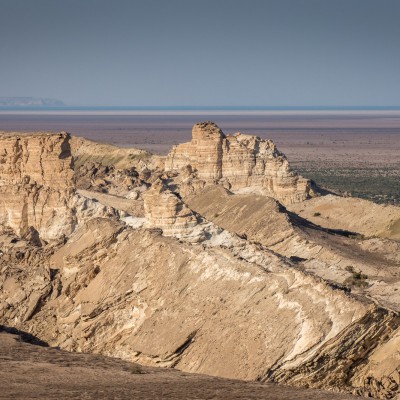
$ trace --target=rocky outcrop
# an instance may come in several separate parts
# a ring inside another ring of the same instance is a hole
[[[374,308],[364,316],[357,321],[351,324],[338,335],[322,346],[315,355],[308,360],[299,368],[279,368],[269,371],[267,379],[272,379],[277,382],[308,387],[357,387],[352,393],[369,397],[392,398],[394,394],[400,392],[400,355],[395,349],[399,343],[400,315],[386,310]],[[334,374],[329,372],[335,370]],[[388,340],[392,335],[392,339]]]
[[[381,237],[395,240],[400,242],[400,207],[391,205],[376,204],[370,201],[358,198],[349,198],[331,195],[316,197],[306,202],[298,204],[294,204],[289,207],[291,211],[296,213],[318,225],[333,229],[346,229],[370,237]]]
[[[5,135],[0,135],[0,223],[14,229],[16,233],[23,236],[31,226],[38,231],[41,238],[50,240],[72,233],[75,217],[68,204],[74,189],[71,149],[69,144],[70,136],[64,132],[59,134],[39,134],[27,136]]]
[[[270,249],[295,261],[302,269],[341,286],[345,289],[378,299],[380,304],[400,312],[400,281],[399,277],[400,254],[400,243],[377,238],[360,241],[359,235],[348,231],[323,228],[308,221],[290,212],[272,198],[251,194],[234,194],[219,185],[208,187],[184,199],[189,207],[204,218],[222,228],[254,242],[262,244]],[[354,276],[358,277],[357,270],[368,278],[351,282]]]
[[[399,393],[398,398],[400,394],[400,328],[397,331],[391,334],[391,339],[379,346],[377,346],[369,358],[367,363],[363,364],[352,377],[351,382],[353,386],[362,387],[360,394],[370,393],[374,397],[380,397],[393,398],[393,393]],[[385,316],[385,322],[388,326],[387,320],[391,321]],[[379,338],[383,337],[382,333],[378,332]]]
[[[67,132],[55,133],[42,133],[26,135],[6,134],[0,134],[0,226],[10,227],[20,237],[33,234],[45,241],[55,241],[68,237],[76,228],[79,224],[93,217],[117,217],[120,213],[111,207],[81,196],[76,191],[73,164],[73,158],[70,145],[71,137]]]
[[[55,250],[48,260],[49,269],[47,274],[42,265],[23,270],[17,274],[9,267],[0,282],[3,288],[1,301],[6,304],[0,321],[13,321],[18,327],[66,349],[107,354],[150,365],[175,366],[181,370],[242,379],[257,379],[279,362],[287,367],[296,367],[313,355],[322,345],[368,312],[368,307],[345,293],[328,287],[320,280],[295,269],[270,251],[244,246],[230,247],[194,245],[161,236],[159,232],[140,229],[133,230],[121,224],[104,219],[94,219],[76,231],[67,244]],[[16,299],[8,289],[12,286],[20,288],[21,295]],[[31,293],[29,281],[37,282],[37,290]],[[13,263],[23,263],[22,259]]]
[[[73,136],[71,139],[71,147],[74,158],[74,164],[78,167],[86,163],[100,163],[106,166],[113,166],[118,169],[122,169],[135,167],[138,171],[146,167],[155,167],[159,165],[158,160],[152,156],[152,154],[144,150],[133,148],[123,148],[104,143],[98,143],[81,137]]]
[[[279,152],[273,142],[269,140],[263,140],[256,136],[240,134],[230,135],[225,135],[218,126],[211,122],[196,124],[193,128],[191,142],[174,146],[165,161],[165,170],[170,171],[177,171],[189,164],[196,172],[198,178],[210,182],[219,182],[233,191],[244,189],[251,192],[251,189],[260,191],[277,199],[286,204],[298,202],[308,198],[310,193],[310,182],[292,171],[285,156]]]
[[[147,218],[149,227],[162,229],[166,236],[179,235],[184,233],[197,225],[197,219],[195,215],[177,195],[173,193],[164,186],[162,181],[159,180],[152,185],[151,189],[143,194],[144,202],[144,207],[145,217]]]

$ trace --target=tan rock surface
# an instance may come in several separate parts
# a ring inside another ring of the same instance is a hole
[[[83,198],[92,199],[110,208],[113,208],[129,215],[140,217],[144,217],[144,206],[143,201],[131,199],[115,195],[100,193],[95,191],[81,190],[77,190],[78,194]]]
[[[193,213],[179,197],[166,188],[160,180],[152,184],[152,188],[143,194],[144,202],[144,211],[150,227],[158,228],[162,229],[165,235],[170,236],[174,234],[178,234],[183,233],[197,225],[197,218]]]
[[[309,197],[310,189],[309,181],[292,172],[285,156],[277,150],[272,141],[263,140],[256,136],[239,134],[226,136],[213,122],[196,124],[193,128],[191,142],[174,146],[165,161],[165,170],[170,171],[177,171],[189,164],[196,171],[198,179],[224,184],[234,191],[243,189],[252,190],[259,190],[288,204],[301,201]]]
[[[22,236],[30,226],[34,227],[43,239],[48,240],[54,239],[71,233],[75,224],[73,212],[67,204],[74,190],[72,159],[69,142],[71,137],[67,134],[63,133],[54,135],[46,134],[39,134],[32,136],[5,134],[0,135],[0,223],[11,227]]]
[[[397,329],[390,340],[383,345],[378,347],[372,354],[368,361],[357,373],[353,378],[353,386],[366,386],[372,394],[374,396],[378,397],[383,395],[388,398],[392,397],[393,392],[399,392],[400,382],[400,329]]]
[[[134,148],[123,148],[104,143],[99,143],[79,137],[73,137],[71,141],[71,146],[75,161],[76,167],[88,162],[98,162],[104,165],[113,165],[117,168],[125,168],[135,166],[146,166],[152,158],[151,154],[147,151]]]
[[[367,312],[367,308],[340,291],[334,291],[319,281],[287,266],[271,253],[264,251],[264,271],[255,263],[235,257],[235,251],[219,248],[204,250],[202,245],[189,245],[142,230],[132,230],[100,218],[92,221],[85,227],[80,228],[67,244],[54,253],[50,261],[50,269],[59,273],[61,292],[59,297],[34,315],[36,323],[29,322],[30,330],[41,337],[66,348],[84,351],[100,351],[153,364],[175,365],[186,370],[247,379],[254,379],[279,360],[284,364],[297,364],[324,342]],[[63,328],[54,338],[50,321],[47,327],[37,322],[56,311],[53,329]],[[23,305],[7,310],[7,319],[22,320]],[[191,338],[185,352],[176,351]],[[237,327],[243,324],[245,336]],[[135,252],[129,251],[134,242]],[[33,269],[28,274],[32,277]],[[233,316],[236,322],[232,325]]]
[[[400,310],[400,260],[398,256],[399,246],[398,242],[376,238],[365,240],[347,232],[324,229],[305,220],[289,212],[273,199],[264,196],[245,194],[247,195],[234,194],[219,186],[210,186],[184,199],[190,208],[222,228],[254,242],[258,242],[276,252],[294,260],[299,266],[307,271],[330,281],[340,284],[346,284],[352,276],[354,271],[360,271],[368,276],[368,282],[363,283],[365,287],[353,287],[352,290],[373,296],[375,300],[388,307]]]
[[[46,241],[56,241],[71,234],[81,222],[93,217],[106,216],[114,216],[118,213],[110,206],[97,204],[89,199],[83,198],[76,193],[73,166],[73,159],[70,146],[71,138],[67,132],[55,133],[40,133],[31,135],[6,133],[0,134],[0,224],[11,228],[20,236],[24,236],[33,229],[38,233],[40,238]]]
[[[8,276],[2,286],[18,285],[22,294],[18,298],[1,300],[9,304],[3,309],[1,322],[12,321],[14,325],[56,345],[69,350],[100,353],[120,357],[147,365],[174,366],[185,371],[245,379],[263,379],[352,391],[348,378],[356,374],[361,360],[367,360],[377,347],[385,344],[400,321],[396,315],[363,303],[341,291],[333,289],[322,281],[297,270],[269,251],[246,246],[237,254],[238,248],[207,247],[179,242],[145,230],[135,230],[105,219],[95,219],[78,230],[65,246],[53,250],[48,269],[24,259],[12,258],[14,266],[2,273]],[[320,364],[315,360],[322,357],[328,348],[331,361],[322,371],[313,370]],[[345,366],[346,374],[340,372],[344,367],[342,363],[335,364],[344,350],[351,356]],[[16,267],[28,262],[31,267],[27,270]],[[356,386],[358,392],[367,393],[365,386]],[[295,372],[307,365],[307,372]],[[38,282],[35,289],[31,283]]]

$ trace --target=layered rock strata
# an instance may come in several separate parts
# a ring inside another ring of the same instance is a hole
[[[0,134],[0,226],[9,227],[19,236],[36,235],[43,241],[56,241],[68,237],[76,228],[79,224],[93,217],[118,217],[121,213],[111,206],[101,204],[97,201],[80,196],[76,191],[73,164],[73,158],[70,145],[71,137],[68,133],[40,133],[27,135],[21,134]]]
[[[67,350],[100,353],[150,365],[176,367],[180,370],[241,379],[272,380],[298,386],[323,387],[375,395],[395,393],[399,357],[393,353],[391,363],[378,371],[376,360],[397,344],[394,334],[400,323],[398,315],[376,307],[329,286],[322,280],[302,272],[280,257],[265,249],[243,242],[230,246],[214,246],[194,245],[164,237],[154,230],[133,229],[107,219],[93,219],[76,231],[67,244],[52,250],[44,260],[35,256],[40,251],[28,245],[22,257],[11,245],[7,251],[7,261],[0,259],[2,274],[0,278],[0,324],[7,322]]]
[[[256,136],[238,133],[234,135],[225,135],[218,126],[211,122],[196,124],[193,128],[191,142],[174,146],[165,161],[165,170],[170,171],[178,171],[189,164],[196,172],[198,178],[210,182],[219,182],[235,192],[242,189],[258,189],[286,204],[298,202],[308,198],[310,194],[310,182],[292,171],[285,156],[279,152],[273,142],[269,140],[263,140]]]
[[[162,229],[165,235],[170,236],[182,234],[189,230],[197,225],[197,219],[195,215],[177,195],[173,193],[164,186],[161,180],[159,180],[152,185],[151,189],[147,191],[142,195],[144,200],[144,207],[145,217],[147,218],[149,227]]]
[[[50,240],[69,234],[73,231],[75,216],[68,204],[74,189],[71,149],[69,143],[70,137],[67,133],[54,134],[41,134],[26,136],[7,135],[3,134],[0,138],[0,223],[14,229],[16,233],[22,236],[32,227],[37,230],[43,239]]]
[[[342,230],[331,230],[311,224],[306,220],[288,211],[274,199],[252,194],[234,194],[218,185],[208,187],[184,199],[191,209],[209,221],[230,232],[265,246],[274,251],[291,259],[308,272],[345,287],[350,290],[374,297],[383,306],[400,311],[400,276],[399,272],[400,262],[400,243],[377,238],[361,241],[358,234]],[[352,281],[352,277],[358,276],[356,272],[361,272],[368,278],[364,280]]]

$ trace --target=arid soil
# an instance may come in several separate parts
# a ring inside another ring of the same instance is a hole
[[[162,399],[181,400],[198,399],[250,399],[305,400],[356,399],[354,396],[315,390],[300,389],[277,385],[224,379],[202,375],[185,373],[178,370],[144,367],[121,360],[100,355],[71,353],[53,348],[44,347],[24,342],[24,335],[14,335],[2,332],[0,327],[0,399],[129,399],[148,400]]]

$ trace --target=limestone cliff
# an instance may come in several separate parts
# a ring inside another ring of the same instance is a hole
[[[27,136],[21,135],[3,134],[0,138],[0,223],[14,229],[20,235],[24,235],[31,226],[37,230],[43,239],[48,240],[72,233],[74,217],[73,211],[67,204],[74,190],[72,159],[69,142],[70,136],[64,132],[59,134],[39,134]]]
[[[310,193],[310,182],[292,171],[285,156],[279,152],[273,142],[269,140],[263,140],[256,136],[242,134],[238,133],[234,135],[225,135],[218,126],[211,122],[196,124],[193,128],[191,142],[174,146],[165,161],[165,170],[170,171],[177,171],[189,164],[197,173],[197,177],[204,180],[223,184],[233,191],[258,189],[286,204],[298,202],[308,198]]]
[[[7,133],[0,134],[0,225],[12,228],[16,234],[22,237],[33,231],[44,241],[59,240],[69,235],[75,230],[79,223],[95,216],[115,216],[119,213],[112,208],[76,194],[73,164],[73,160],[70,143],[71,137],[67,132],[56,133],[19,134]]]

